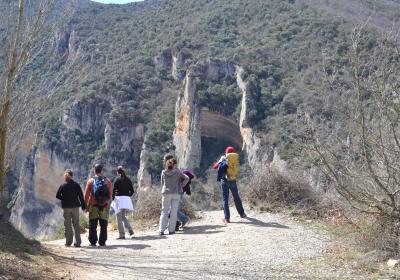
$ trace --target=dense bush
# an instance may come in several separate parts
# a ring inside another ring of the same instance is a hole
[[[274,207],[294,207],[301,210],[305,210],[309,212],[309,214],[318,214],[319,209],[318,207],[321,198],[301,176],[295,177],[289,177],[273,170],[269,170],[260,173],[256,176],[254,176],[247,187],[245,196],[248,203],[252,206],[261,206],[264,204],[268,204]]]

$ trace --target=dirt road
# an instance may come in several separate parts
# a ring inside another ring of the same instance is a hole
[[[282,215],[266,213],[248,213],[248,219],[242,219],[235,215],[231,218],[232,223],[225,225],[221,222],[222,211],[213,211],[201,213],[202,218],[191,222],[184,230],[174,235],[159,236],[156,230],[146,232],[136,233],[134,239],[116,240],[117,232],[110,232],[106,247],[90,247],[86,237],[83,237],[83,248],[63,247],[64,240],[59,240],[46,243],[47,247],[58,256],[65,257],[73,263],[73,275],[79,279],[91,280],[108,279],[219,279],[285,279],[285,268],[293,264],[297,260],[322,255],[329,239]],[[231,213],[235,213],[233,208]]]

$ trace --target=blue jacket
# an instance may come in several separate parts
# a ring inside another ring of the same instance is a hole
[[[226,181],[226,175],[228,167],[227,160],[222,160],[222,161],[218,163],[217,178],[218,183],[220,180]]]

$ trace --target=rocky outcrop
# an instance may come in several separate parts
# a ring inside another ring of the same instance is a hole
[[[138,184],[140,191],[145,191],[151,187],[152,185],[152,181],[151,174],[148,172],[146,164],[147,164],[149,157],[149,155],[145,144],[143,144],[140,157],[140,161],[139,168],[137,176],[138,182]]]
[[[184,81],[184,89],[179,93],[176,105],[175,119],[176,121],[173,141],[176,148],[176,155],[179,166],[190,168],[192,169],[200,165],[201,157],[201,132],[200,109],[195,102],[196,84],[196,78],[197,76],[195,71],[189,70]]]
[[[184,83],[184,90],[179,94],[176,106],[176,126],[174,134],[174,142],[176,149],[177,158],[180,165],[191,168],[198,167],[201,160],[201,137],[204,136],[218,138],[227,138],[233,143],[241,147],[249,164],[253,169],[257,169],[261,168],[271,161],[270,156],[273,151],[261,137],[254,132],[250,125],[249,114],[254,105],[254,99],[255,91],[252,86],[245,82],[242,77],[244,69],[232,63],[216,60],[211,60],[204,64],[197,64],[191,68],[186,76]],[[217,112],[212,112],[204,108],[200,108],[196,100],[196,84],[198,80],[204,79],[215,81],[227,76],[236,78],[237,84],[242,92],[241,110],[239,123],[236,121]]]
[[[55,155],[51,153],[49,146],[43,145],[37,149],[33,148],[25,163],[19,179],[20,185],[17,198],[11,214],[10,220],[16,228],[29,237],[38,239],[49,238],[55,233],[59,226],[62,219],[62,211],[55,197],[58,188],[62,181],[64,169],[72,167],[64,162]]]
[[[70,130],[74,130],[76,129],[85,134],[89,133],[93,133],[103,135],[106,125],[105,114],[109,113],[112,108],[110,103],[104,99],[96,97],[88,98],[81,100],[76,101],[72,104],[70,108],[66,110],[62,118],[62,122],[65,127]]]
[[[69,60],[72,61],[76,59],[78,55],[78,51],[79,49],[77,45],[77,38],[75,30],[72,29],[71,26],[68,25],[61,28],[56,32],[55,37],[55,56],[57,61],[56,66],[58,67],[62,65]]]
[[[123,165],[127,170],[129,174],[135,174],[138,168],[141,149],[143,142],[145,129],[144,124],[131,122],[118,122],[108,117],[113,108],[109,101],[93,96],[75,101],[55,125],[47,130],[42,138],[24,145],[25,149],[30,150],[23,160],[23,166],[17,175],[18,179],[17,197],[11,216],[11,222],[28,237],[39,239],[52,237],[62,222],[62,211],[60,207],[60,203],[55,197],[57,189],[63,182],[63,173],[66,168],[71,168],[74,172],[74,179],[78,182],[84,183],[91,174],[91,166],[96,162],[101,162],[105,167],[105,175],[114,178],[117,165]]]
[[[243,140],[243,148],[242,148],[246,155],[249,164],[253,170],[258,170],[264,168],[271,159],[269,155],[273,152],[273,148],[272,148],[263,140],[262,135],[257,135],[251,127],[249,119],[249,113],[254,106],[253,97],[253,88],[246,83],[243,79],[244,68],[237,66],[236,69],[236,77],[237,83],[242,92],[242,96],[240,117],[239,124],[241,133]]]
[[[185,78],[186,70],[186,63],[192,56],[188,50],[184,49],[175,54],[174,55],[171,49],[165,49],[161,54],[154,58],[154,62],[157,68],[169,72],[176,81],[181,81]]]

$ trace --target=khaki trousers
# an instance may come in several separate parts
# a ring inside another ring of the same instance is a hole
[[[71,245],[73,241],[73,235],[75,232],[75,244],[79,246],[80,244],[81,246],[80,230],[79,217],[79,207],[75,207],[77,208],[64,208],[64,214],[63,212],[64,219],[65,235],[66,241],[66,245]]]

